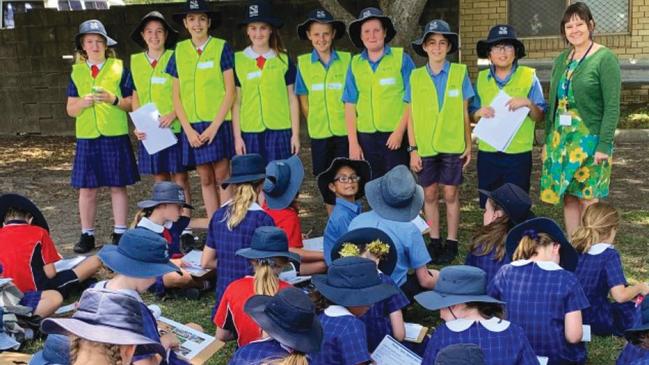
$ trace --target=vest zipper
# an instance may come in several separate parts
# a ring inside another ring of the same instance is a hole
[[[326,67],[325,68],[324,89],[324,102],[325,106],[324,107],[327,120],[327,126],[329,131],[332,136],[335,136],[331,127],[331,122],[329,114],[327,98],[328,86],[327,82],[328,76],[329,67]],[[333,61],[333,59],[332,59],[329,66],[330,66]]]

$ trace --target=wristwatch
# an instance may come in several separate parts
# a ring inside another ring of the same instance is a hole
[[[419,150],[417,146],[408,146],[406,150],[409,153],[415,151]]]

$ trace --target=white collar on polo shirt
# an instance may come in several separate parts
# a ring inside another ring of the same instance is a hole
[[[101,62],[103,63],[95,64],[94,64],[100,71],[103,66],[105,62]],[[88,66],[88,67],[92,67],[94,65],[88,61],[86,61],[86,62]]]
[[[346,307],[338,305],[332,305],[328,307],[327,307],[324,312],[327,316],[331,317],[352,316],[354,315],[346,308]]]
[[[550,271],[563,270],[563,268],[557,264],[551,261],[542,261],[522,260],[518,260],[511,263],[512,266],[521,267],[519,266],[524,266],[530,263],[534,263],[535,264],[542,269],[546,271]]]
[[[607,243],[599,243],[591,246],[587,253],[590,255],[598,255],[602,253],[607,249],[612,247],[612,245]]]
[[[482,320],[478,321],[467,319],[462,318],[447,322],[445,324],[450,331],[457,332],[462,332],[468,329],[473,323],[478,322],[486,329],[492,332],[501,332],[506,330],[510,326],[510,322],[496,317],[493,317],[487,320]]]
[[[250,45],[243,50],[244,55],[245,55],[250,58],[256,60],[259,56],[263,56],[266,59],[270,59],[276,57],[276,52],[272,49],[263,54],[259,54],[254,51],[251,47]]]
[[[165,225],[160,225],[152,221],[148,218],[147,217],[143,217],[137,225],[138,227],[142,227],[150,230],[156,233],[161,234],[164,230],[164,228],[170,229],[173,224],[174,223],[169,221],[164,224]]]

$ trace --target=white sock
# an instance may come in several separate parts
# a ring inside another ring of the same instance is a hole
[[[94,236],[94,228],[82,228],[82,234],[88,234],[86,235]]]
[[[119,225],[115,225],[114,227],[114,231],[112,231],[116,234],[122,234],[126,232],[127,228],[126,226]]]
[[[183,230],[181,235],[188,234],[193,235],[193,230],[191,228],[187,228]]]

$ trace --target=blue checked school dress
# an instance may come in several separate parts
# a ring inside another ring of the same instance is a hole
[[[367,345],[366,331],[364,323],[349,312],[345,307],[333,305],[327,308],[319,317],[323,330],[323,340],[320,351],[316,353],[310,354],[311,358],[310,365],[348,365],[364,363],[371,360]]]
[[[641,348],[638,346],[631,343],[627,343],[620,354],[616,362],[616,365],[636,365],[636,363],[644,360],[649,361],[649,350]]]
[[[252,342],[247,345],[240,348],[234,353],[227,365],[262,365],[266,364],[270,361],[283,358],[289,354],[287,350],[283,348],[279,342],[271,338],[267,338]]]
[[[491,281],[501,267],[506,264],[510,263],[509,257],[505,254],[502,259],[498,260],[496,257],[496,251],[497,250],[493,249],[485,255],[480,255],[482,251],[482,247],[477,247],[473,252],[469,252],[465,260],[465,265],[477,267],[481,269],[486,272],[487,283],[491,282]]]

